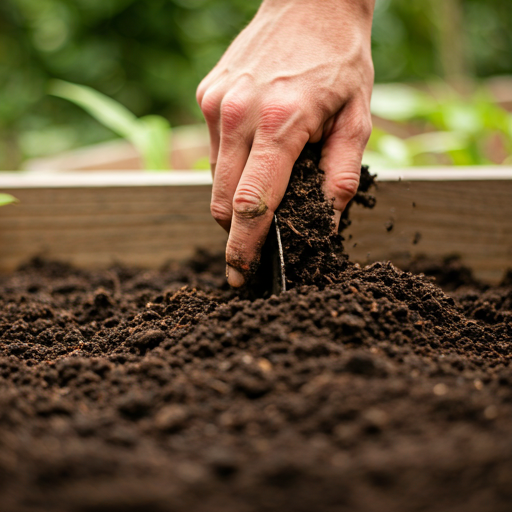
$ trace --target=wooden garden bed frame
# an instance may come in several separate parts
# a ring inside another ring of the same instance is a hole
[[[112,171],[105,172],[32,170],[24,172],[0,172],[0,189],[17,197],[21,203],[0,208],[0,272],[9,272],[35,255],[71,262],[79,267],[92,268],[117,263],[153,268],[191,256],[198,246],[214,251],[223,251],[226,234],[212,219],[209,212],[211,179],[209,171],[174,171],[170,172]],[[378,171],[377,205],[372,211],[355,206],[351,212],[352,224],[346,234],[348,252],[353,259],[362,263],[388,259],[399,263],[418,254],[441,256],[456,254],[475,271],[476,277],[496,283],[512,265],[512,167],[446,167]],[[194,154],[201,156],[208,149],[203,140]]]

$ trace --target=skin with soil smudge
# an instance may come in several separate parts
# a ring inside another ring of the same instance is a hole
[[[227,512],[294,511],[508,511],[512,500],[512,289],[510,283],[483,291],[466,286],[447,295],[430,280],[401,271],[386,262],[360,268],[339,257],[341,273],[330,276],[334,284],[308,271],[314,285],[299,285],[278,297],[244,301],[225,285],[223,260],[200,254],[189,263],[158,272],[119,268],[93,273],[75,270],[64,265],[36,261],[0,281],[0,478],[2,511],[102,511],[123,510]],[[284,235],[287,247],[302,243],[308,225],[295,218]],[[306,271],[288,258],[289,280],[302,279]]]

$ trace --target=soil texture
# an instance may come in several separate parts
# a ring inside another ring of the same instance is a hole
[[[399,270],[389,263],[375,263],[363,268],[338,255],[341,238],[324,219],[315,233],[299,210],[294,214],[292,201],[280,209],[290,290],[278,296],[248,300],[227,289],[223,260],[202,252],[186,264],[156,271],[114,267],[101,272],[85,272],[65,265],[37,260],[0,280],[0,490],[2,511],[92,511],[307,512],[373,511],[508,512],[512,507],[512,286],[510,277],[497,287],[478,287],[468,280],[458,288],[452,273],[449,295],[430,278]],[[313,164],[303,163],[301,183],[308,183],[308,170],[317,161],[309,157]],[[317,193],[303,186],[308,201]],[[331,206],[317,199],[325,213]],[[373,201],[363,192],[358,201]]]
[[[360,185],[355,197],[344,211],[337,230],[334,221],[334,210],[331,202],[325,200],[323,191],[324,173],[318,168],[321,152],[321,144],[308,144],[295,164],[286,193],[276,212],[276,216],[280,229],[284,259],[284,264],[287,289],[300,285],[317,285],[321,287],[339,281],[340,273],[347,267],[347,257],[343,252],[343,238],[340,233],[350,224],[348,219],[351,206],[355,203],[370,207],[374,206],[375,198],[368,193],[373,183],[373,176],[370,175],[366,166],[362,166]]]

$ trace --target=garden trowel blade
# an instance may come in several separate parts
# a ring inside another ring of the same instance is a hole
[[[286,291],[286,280],[285,271],[284,256],[280,230],[278,220],[276,215],[274,215],[274,226],[277,249],[273,253],[273,293],[276,294]]]
[[[266,298],[273,294],[277,295],[286,290],[286,283],[283,250],[281,240],[281,236],[278,221],[275,215],[273,221],[268,233],[266,241],[262,248],[259,268],[251,280],[249,287],[255,296]]]

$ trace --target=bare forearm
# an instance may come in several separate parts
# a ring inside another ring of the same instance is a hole
[[[361,19],[365,19],[371,23],[375,6],[375,0],[263,0],[260,7],[260,11],[279,9],[290,6],[297,8],[305,7],[309,10],[313,10],[322,15],[334,15],[341,10],[345,12],[349,11]]]

